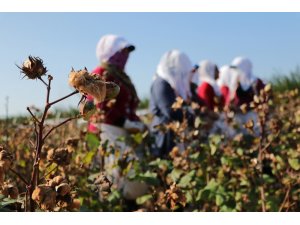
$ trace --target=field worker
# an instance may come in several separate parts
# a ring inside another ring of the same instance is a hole
[[[172,109],[172,105],[176,102],[176,97],[180,97],[185,101],[189,101],[191,96],[189,78],[190,74],[193,69],[192,63],[186,54],[178,50],[170,50],[163,55],[157,67],[156,73],[151,87],[150,110],[153,116],[154,116],[151,125],[152,134],[154,135],[155,142],[152,149],[152,153],[156,156],[163,156],[168,154],[172,149],[175,146],[174,135],[172,131],[163,132],[159,130],[158,125],[165,125],[173,121],[183,121],[183,111],[178,109],[176,110]]]
[[[200,104],[198,105],[202,105],[204,104],[198,97],[197,90],[199,83],[198,71],[199,65],[195,64],[197,65],[194,65],[192,70],[189,76],[190,89],[191,93],[191,101]]]
[[[248,58],[244,57],[237,57],[232,61],[231,66],[237,69],[238,75],[238,84],[234,100],[234,104],[238,107],[246,103],[248,110],[246,114],[240,112],[236,117],[236,123],[240,124],[240,128],[243,133],[247,133],[247,130],[243,128],[244,124],[251,120],[253,121],[254,125],[253,131],[255,135],[259,135],[259,127],[257,123],[258,119],[257,113],[249,109],[250,102],[252,102],[254,95],[259,95],[260,90],[264,88],[264,84],[262,80],[253,75],[252,70],[252,62]]]
[[[252,63],[248,58],[244,57],[237,57],[232,61],[231,65],[232,67],[236,67],[239,71],[238,86],[236,92],[235,99],[234,101],[236,106],[241,106],[242,104],[246,104],[248,105],[253,99],[254,94],[259,95],[260,90],[264,88],[264,84],[261,79],[258,78],[253,75],[252,70]]]
[[[219,88],[221,94],[220,99],[220,106],[225,108],[224,109],[221,113],[220,111],[219,117],[214,123],[213,127],[210,132],[210,134],[216,134],[216,133],[224,135],[228,138],[233,138],[237,133],[237,131],[229,124],[227,119],[226,112],[229,107],[233,102],[237,87],[238,72],[235,68],[231,68],[229,65],[225,65],[220,68],[219,77],[217,81],[217,84]]]
[[[218,106],[216,99],[218,99],[221,94],[219,88],[219,87],[216,82],[217,78],[218,80],[219,72],[218,67],[213,63],[211,61],[205,60],[200,62],[199,66],[199,79],[201,82],[197,89],[198,96],[201,101],[204,102],[205,105],[208,109],[213,110],[215,106]]]
[[[217,80],[217,84],[219,87],[221,94],[221,105],[227,107],[228,107],[233,100],[236,92],[238,79],[238,73],[235,68],[230,68],[230,66],[226,65],[225,65],[220,68],[219,79]]]
[[[107,142],[109,146],[112,146],[116,149],[120,150],[121,154],[130,147],[125,142],[120,140],[120,137],[128,138],[130,131],[143,131],[145,127],[136,114],[136,111],[139,103],[139,99],[135,88],[130,78],[125,71],[125,66],[131,52],[135,50],[135,47],[127,42],[123,37],[110,34],[102,37],[99,41],[96,48],[96,55],[99,61],[100,65],[95,68],[92,73],[96,74],[108,81],[114,82],[120,87],[120,91],[114,102],[105,102],[97,104],[97,108],[102,112],[102,116],[100,116],[100,120],[96,121],[90,122],[89,127],[90,132],[100,131],[101,144]],[[125,198],[132,200],[145,193],[145,184],[140,185],[136,182],[131,182],[119,176],[120,171],[116,167],[111,174],[113,183],[117,185],[119,189],[123,189],[123,194]],[[106,171],[108,171],[115,165],[118,158],[114,154],[110,154],[109,158],[105,160]],[[91,101],[91,97],[87,98]]]

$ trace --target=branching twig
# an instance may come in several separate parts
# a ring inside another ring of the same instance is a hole
[[[38,77],[39,80],[47,87],[48,87],[48,84],[40,77]]]
[[[69,97],[75,94],[79,93],[80,92],[76,90],[76,91],[73,92],[68,95],[66,95],[66,96],[54,101],[48,104],[51,106]]]
[[[48,75],[48,81],[47,90],[46,105],[50,104],[49,103],[50,92],[51,86],[51,82],[53,78],[51,75]]]
[[[25,212],[28,212],[28,193],[29,193],[27,188],[25,195]]]
[[[78,115],[75,117],[69,118],[55,126],[50,129],[46,134],[43,139],[43,141],[50,135],[52,131],[68,122],[72,120],[80,118],[80,115]]]
[[[30,109],[30,107],[27,107],[27,109],[33,118],[37,123],[41,123],[40,122],[37,118],[32,112]]]
[[[288,199],[291,187],[289,186],[286,193],[283,201],[279,209],[279,212],[281,212],[285,205]]]

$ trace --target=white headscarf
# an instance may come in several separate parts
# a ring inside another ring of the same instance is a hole
[[[99,41],[96,48],[96,55],[98,60],[103,63],[108,62],[109,59],[117,52],[127,47],[131,46],[125,39],[121,37],[116,35],[108,34],[109,35],[104,35]]]
[[[221,88],[223,86],[227,86],[229,89],[230,93],[230,97],[231,101],[234,97],[235,93],[237,87],[238,77],[239,74],[237,70],[229,67],[228,65],[225,65],[220,68],[219,78],[217,81],[218,86]]]
[[[255,82],[257,78],[253,75],[252,70],[252,63],[248,58],[244,57],[236,57],[232,62],[232,64],[231,65],[236,67],[240,70],[239,77],[239,81],[243,90],[247,90],[252,86],[253,82]]]
[[[156,76],[155,74],[154,80],[158,76],[167,81],[170,85],[177,93],[181,97],[186,101],[191,95],[190,89],[189,78],[190,74],[193,68],[192,64],[188,56],[182,52],[178,50],[170,50],[163,55],[157,67]]]
[[[204,60],[199,63],[199,78],[201,82],[206,82],[212,86],[216,95],[220,96],[220,91],[219,87],[216,82],[215,77],[216,64],[215,64],[208,60]]]

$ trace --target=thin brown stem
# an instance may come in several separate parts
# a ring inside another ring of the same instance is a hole
[[[40,77],[37,78],[47,87],[49,85]]]
[[[52,79],[52,75],[51,77],[49,74],[48,79],[47,91],[46,104],[49,104],[50,92],[51,86],[51,82],[53,78]]]
[[[33,118],[37,123],[41,123],[40,122],[37,118],[32,112],[30,109],[30,107],[27,107],[27,109]]]
[[[259,188],[261,197],[262,205],[262,211],[265,212],[266,212],[265,199],[265,195],[263,186],[262,186]]]
[[[80,118],[80,115],[78,115],[78,116],[66,119],[66,120],[51,128],[46,134],[43,139],[44,140],[50,135],[52,131],[68,122],[72,120]]]
[[[48,104],[51,106],[69,97],[75,94],[79,93],[80,92],[76,90],[76,91],[73,92],[61,98],[50,103]]]
[[[64,97],[50,103],[49,101],[51,88],[51,82],[53,78],[51,75],[48,75],[48,84],[46,84],[44,80],[42,78],[38,78],[46,85],[47,89],[46,100],[46,104],[43,113],[42,118],[39,120],[33,115],[32,111],[31,114],[35,120],[35,124],[34,122],[35,127],[36,141],[35,152],[35,156],[32,173],[31,174],[31,178],[30,183],[31,184],[27,185],[27,190],[29,198],[29,205],[30,211],[35,211],[36,204],[35,203],[31,197],[34,190],[37,185],[39,185],[40,180],[39,177],[39,172],[40,174],[39,168],[40,154],[45,140],[50,134],[53,130],[74,119],[79,118],[78,116],[74,117],[75,118],[70,118],[57,125],[53,127],[47,132],[45,136],[43,135],[45,127],[44,128],[44,123],[46,119],[49,110],[51,106],[73,95],[78,93],[78,91],[75,91],[68,95]]]
[[[50,107],[49,103],[49,99],[51,87],[51,82],[52,78],[49,74],[48,79],[47,92],[46,99],[46,103],[42,117],[39,123],[38,124],[38,130],[35,123],[35,128],[37,136],[36,146],[35,151],[35,157],[33,166],[33,170],[31,176],[29,192],[30,200],[30,209],[31,211],[35,211],[35,204],[33,200],[32,201],[31,196],[35,187],[39,184],[39,166],[40,154],[42,147],[44,143],[43,136],[44,124],[47,114],[48,111]]]
[[[28,193],[29,193],[27,188],[25,195],[25,210],[24,208],[25,212],[28,212]]]
[[[14,173],[21,181],[22,179],[22,182],[26,185],[28,185],[29,184],[24,177],[12,168],[10,168],[10,171]]]
[[[285,205],[288,200],[289,195],[291,187],[290,189],[290,185],[287,190],[283,201],[279,209],[279,211],[280,213],[283,209]]]

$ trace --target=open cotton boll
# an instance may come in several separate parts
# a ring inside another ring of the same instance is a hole
[[[100,80],[100,78],[92,75],[88,73],[87,69],[76,71],[72,69],[69,76],[69,84],[79,91],[81,93],[84,95],[90,95],[94,97],[96,101],[97,102],[101,102],[105,100],[106,94],[106,86],[104,81]]]
[[[24,77],[26,77],[29,79],[37,79],[37,78],[41,79],[41,76],[45,75],[47,72],[47,68],[44,66],[43,61],[43,60],[38,57],[29,56],[23,63],[21,66],[16,66],[22,71],[20,72],[24,74]]]
[[[75,71],[73,68],[71,72],[70,71],[69,80],[69,84],[79,91],[81,93],[84,95],[90,95],[94,97],[96,103],[100,103],[104,101],[105,100],[113,98],[117,96],[119,92],[119,86],[111,82],[106,82],[101,80],[101,78],[96,75],[93,75],[88,72],[86,68],[83,70]]]

